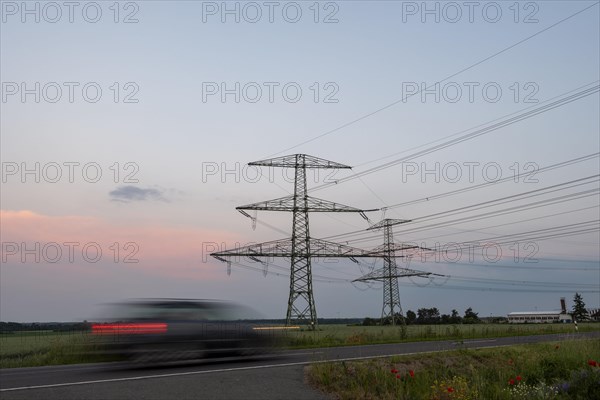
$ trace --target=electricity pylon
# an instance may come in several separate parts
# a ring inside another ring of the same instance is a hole
[[[371,251],[372,256],[383,258],[384,262],[383,268],[372,272],[353,281],[383,281],[383,303],[381,321],[382,325],[387,318],[390,317],[392,325],[395,325],[395,313],[403,316],[400,300],[398,281],[398,277],[417,276],[429,276],[431,273],[404,268],[398,268],[396,262],[396,258],[411,257],[412,255],[405,255],[404,251],[410,250],[414,251],[429,250],[419,246],[394,243],[392,226],[403,223],[410,222],[410,220],[394,219],[384,219],[366,230],[373,230],[384,229],[384,243]],[[395,252],[402,252],[399,256]]]
[[[240,212],[247,216],[246,210],[287,211],[293,213],[292,232],[291,238],[258,244],[223,252],[214,253],[210,255],[226,263],[231,256],[246,256],[256,261],[260,257],[291,257],[290,290],[286,318],[287,325],[297,322],[308,322],[313,329],[317,327],[317,317],[313,294],[312,281],[311,257],[347,257],[352,259],[356,257],[371,257],[370,252],[335,243],[311,238],[309,226],[309,212],[357,212],[367,219],[364,212],[377,210],[363,210],[308,196],[307,189],[306,168],[335,169],[351,169],[349,166],[303,154],[296,154],[248,163],[247,165],[289,168],[295,168],[295,178],[294,195],[238,207]]]

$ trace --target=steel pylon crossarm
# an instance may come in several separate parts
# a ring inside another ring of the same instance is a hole
[[[251,166],[266,166],[273,167],[296,168],[313,168],[336,169],[350,169],[353,167],[339,163],[312,156],[304,154],[295,154],[263,160],[247,163]]]
[[[377,211],[377,209],[364,210],[325,200],[309,196],[306,196],[305,202],[302,204],[298,204],[293,195],[280,198],[259,202],[242,206],[236,207],[237,210],[252,210],[275,211],[282,211],[327,212],[354,212],[361,213],[372,211]],[[303,206],[305,208],[299,208]]]
[[[370,226],[367,230],[375,230],[384,228],[399,224],[408,223],[408,222],[412,222],[412,220],[402,219],[383,219],[383,220]]]
[[[345,257],[360,258],[373,257],[371,251],[361,249],[350,246],[315,238],[309,238],[310,253],[304,248],[294,249],[292,238],[287,238],[278,240],[254,244],[229,250],[209,254],[214,257],[219,257],[225,259],[232,257],[264,257],[268,258],[283,257],[291,258],[293,256],[309,256],[315,258],[340,258]]]
[[[414,276],[425,277],[432,275],[432,273],[404,268],[397,268],[393,271],[387,271],[383,269],[379,269],[372,272],[352,281],[354,282],[381,281],[392,278],[410,277]]]
[[[406,244],[402,243],[391,243],[388,245],[381,245],[374,248],[369,251],[373,257],[393,257],[402,258],[411,256],[415,253],[426,249],[417,245]],[[415,250],[412,252],[406,253],[404,252],[408,250]]]

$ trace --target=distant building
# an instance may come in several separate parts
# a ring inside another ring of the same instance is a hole
[[[531,312],[528,311],[524,312],[512,312],[508,314],[508,323],[542,323],[565,322],[571,323],[573,320],[571,315],[560,311],[535,311]]]
[[[587,309],[588,314],[588,318],[593,321],[600,321],[600,309]]]
[[[534,311],[512,312],[508,314],[508,323],[552,323],[557,322],[570,323],[574,321],[571,315],[567,313],[565,299],[561,297],[561,310],[555,311]]]

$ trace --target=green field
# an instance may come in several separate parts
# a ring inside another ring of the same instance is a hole
[[[538,324],[520,325],[498,324],[476,324],[474,325],[414,325],[405,327],[373,326],[322,325],[315,331],[303,329],[284,331],[280,337],[282,346],[286,348],[303,348],[405,342],[431,340],[459,340],[508,336],[562,333],[575,333],[573,324]],[[27,331],[0,335],[0,368],[24,367],[105,361],[114,359],[97,355],[91,355],[83,351],[84,347],[89,350],[94,348],[95,338],[88,333],[80,332]],[[579,332],[600,330],[600,324],[579,324]]]
[[[335,325],[321,325],[317,331],[306,330],[286,331],[284,335],[286,345],[293,348],[320,347],[405,342],[432,340],[458,340],[544,334],[569,333],[576,333],[574,324],[456,324],[454,325],[410,325],[403,328],[399,326],[357,326]],[[596,331],[600,330],[600,323],[581,323],[578,328],[578,332]]]
[[[585,339],[557,342],[472,350],[463,350],[347,362],[316,363],[308,367],[308,379],[314,386],[340,399],[429,399],[434,400],[457,399],[579,399],[583,400],[600,399],[600,339]]]
[[[84,354],[82,350],[84,346],[93,345],[94,339],[88,333],[82,332],[25,331],[11,334],[0,334],[0,368],[28,367],[35,366],[54,365],[102,361],[102,359]]]

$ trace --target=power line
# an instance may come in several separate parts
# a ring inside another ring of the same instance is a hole
[[[565,272],[574,271],[593,271],[600,272],[600,266],[596,267],[556,267],[541,265],[536,262],[525,261],[518,264],[509,265],[493,263],[485,263],[487,264],[464,262],[444,262],[445,265],[450,266],[470,267],[492,269],[502,270],[505,269],[529,271],[534,270],[538,270],[561,271]],[[422,263],[428,265],[428,261]],[[540,259],[536,259],[536,261],[540,261]]]
[[[428,225],[423,227],[418,227],[400,232],[405,234],[425,231],[433,229],[437,229],[462,223],[476,221],[505,215],[539,208],[541,206],[547,206],[580,199],[598,195],[600,189],[594,189],[585,191],[526,204],[524,205],[512,207],[506,209],[494,211],[476,215],[471,217],[465,217],[432,225]],[[347,241],[354,243],[368,240],[368,238],[364,238]],[[515,222],[503,224],[497,226],[509,225],[524,222],[523,219]],[[555,216],[560,214],[549,214],[551,215],[530,219],[533,220]],[[496,226],[483,228],[491,228]]]
[[[456,275],[443,275],[446,279],[461,282],[501,285],[532,287],[545,287],[547,288],[556,287],[576,289],[598,288],[593,284],[586,284],[562,282],[555,282],[525,281],[513,280],[477,278],[467,277]],[[350,283],[352,280],[313,274],[314,280],[319,282],[330,283]],[[257,272],[264,272],[263,268],[251,266],[237,261],[230,262],[237,267]],[[289,274],[270,271],[267,274],[286,279],[289,278]],[[278,269],[286,271],[286,268],[273,264],[268,265],[279,268]],[[472,288],[475,290],[486,290],[486,288]],[[445,287],[445,285],[436,285],[436,287]],[[501,291],[506,290],[498,287],[497,290]],[[464,287],[453,287],[455,289],[466,288]],[[415,286],[413,285],[405,285],[398,283],[402,286]],[[474,266],[475,264],[462,264]],[[421,288],[426,286],[419,285]]]
[[[501,50],[494,53],[489,56],[454,73],[436,82],[425,89],[426,90],[438,84],[448,80],[456,76],[490,60],[508,51],[549,30],[599,4],[595,3],[562,19],[539,31]],[[295,145],[284,149],[266,157],[271,157],[283,153],[337,132],[345,128],[379,113],[380,112],[390,108],[404,101],[408,96],[393,102],[387,105],[346,123]],[[421,92],[421,90],[411,95],[415,95]]]
[[[527,293],[563,293],[570,289],[567,287],[560,289],[535,289],[525,288],[521,289],[507,288],[477,287],[467,286],[460,286],[443,285],[439,286],[422,286],[422,288],[451,290],[466,291],[499,292]],[[600,292],[600,290],[589,290],[583,289],[577,291],[580,293],[596,293]],[[400,283],[399,285],[404,286],[411,286],[409,285]]]
[[[546,104],[549,100],[544,102],[539,106],[529,111],[522,112],[515,116],[475,131],[444,142],[417,152],[385,163],[337,180],[331,183],[325,183],[314,187],[310,191],[315,191],[339,184],[376,172],[392,167],[406,161],[441,150],[495,131],[518,122],[528,119],[532,117],[581,99],[596,93],[600,90],[600,85],[596,85],[590,88],[579,90],[574,94]],[[591,84],[587,84],[577,89],[585,88]]]
[[[420,223],[463,213],[500,205],[518,200],[524,200],[528,198],[535,197],[592,183],[594,183],[600,175],[592,175],[587,177],[572,180],[558,184],[553,185],[500,198],[477,203],[453,209],[413,218],[409,224]],[[591,193],[598,190],[593,188],[592,190],[579,192],[576,193],[544,200],[536,203],[531,203],[514,207],[513,209],[521,208],[531,206],[537,206],[543,203],[584,194]],[[322,238],[327,240],[335,238],[338,239],[345,238],[349,236],[364,235],[364,230],[358,230],[329,236]],[[509,209],[495,211],[491,213],[498,213]],[[348,242],[352,242],[356,240],[348,240]],[[405,230],[399,233],[405,233]]]
[[[600,205],[595,205],[597,206],[586,207],[568,211],[546,215],[538,217],[515,221],[514,222],[499,224],[478,229],[479,230],[470,230],[461,232],[464,233],[468,232],[470,233],[475,232],[480,233],[482,229],[487,229],[494,228],[511,225],[543,219],[572,213],[591,209],[600,207]],[[440,237],[452,235],[450,234],[442,234],[444,235],[430,236],[429,235],[428,239]],[[412,239],[415,241],[423,240],[425,239]],[[448,226],[447,224],[443,226]]]
[[[388,209],[393,208],[416,204],[423,202],[427,202],[450,196],[467,192],[498,184],[507,182],[512,180],[516,181],[521,178],[521,174],[515,176],[511,176],[504,178],[487,182],[435,195],[425,197],[405,202],[395,204],[387,207]],[[540,168],[538,170],[534,171],[536,175],[542,173],[556,169],[587,161],[598,157],[600,153],[596,152],[588,155],[557,163]]]
[[[385,169],[404,161],[418,156],[414,154],[406,157],[401,158],[374,168],[362,172],[358,174],[355,173],[354,175],[350,177],[344,178],[344,181],[351,180],[349,179],[359,178],[364,175],[375,172],[380,169]],[[597,157],[598,153],[593,153],[595,154],[585,156],[567,161],[562,164],[560,163],[545,167],[543,172],[556,168],[558,168],[575,163],[586,161],[593,157]],[[576,100],[583,97],[578,97],[573,100],[573,96],[581,96],[582,93],[586,93],[584,97],[592,93],[588,93],[589,89],[590,90],[598,91],[600,89],[600,85],[596,85],[595,87],[579,92],[569,97],[558,101],[563,103],[555,105],[551,108],[555,108]],[[548,107],[552,104],[549,104],[544,106],[539,107],[529,112],[525,113],[523,111],[533,108],[533,106],[521,111],[521,114],[517,115],[517,116],[510,119],[511,120],[510,124],[518,122],[524,119],[525,114],[532,113],[538,113],[547,111],[550,109],[543,109],[546,111],[539,111],[543,107]],[[572,93],[580,89],[588,86],[599,81],[596,81],[589,84],[583,86],[577,89],[572,90],[563,94],[552,98],[544,102],[545,103],[551,100],[553,100],[570,93]],[[339,183],[341,181],[339,180],[334,183],[318,186],[314,189],[322,188],[326,187],[330,185]],[[467,135],[463,135],[455,140],[459,140],[464,137],[479,133],[476,131],[472,133]],[[489,127],[483,129],[483,130],[490,129],[499,129],[496,124]],[[484,187],[484,185],[477,185],[472,189],[465,189],[465,191],[472,190],[476,188]],[[389,207],[397,207],[407,204],[405,203],[399,203]],[[269,225],[265,224],[269,227],[278,231],[282,232],[282,231]],[[453,194],[452,192],[448,192],[450,193],[440,195],[442,197]],[[385,203],[381,198],[374,193],[381,201]],[[446,136],[451,138],[457,134]],[[436,150],[426,149],[428,152],[434,151]],[[443,145],[453,141],[449,141],[442,144]],[[387,207],[384,207],[383,210],[387,209]],[[368,188],[373,192],[373,189]],[[333,218],[332,215],[328,217]],[[514,115],[514,113],[508,115]],[[506,124],[506,121],[502,123]],[[569,101],[565,103],[569,99]],[[554,102],[553,104],[558,102]]]

